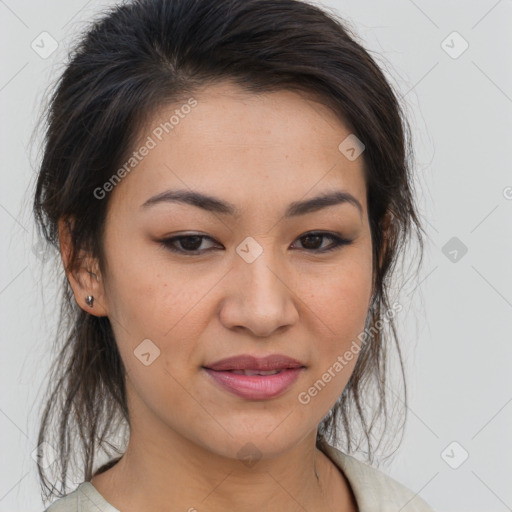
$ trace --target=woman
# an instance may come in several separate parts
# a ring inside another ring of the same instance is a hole
[[[372,59],[338,19],[307,3],[290,0],[141,0],[113,8],[92,26],[75,50],[51,100],[44,153],[34,200],[35,216],[46,240],[59,249],[65,271],[62,317],[66,340],[56,364],[39,435],[41,461],[50,446],[57,454],[61,491],[49,511],[238,510],[431,511],[420,497],[372,466],[376,420],[386,418],[386,347],[395,340],[394,317],[402,305],[388,300],[389,279],[397,258],[414,231],[422,243],[422,230],[413,199],[407,125],[393,91]],[[84,457],[82,484],[66,495],[67,470],[77,453],[72,442],[78,432]],[[358,423],[368,448],[368,465],[350,455],[358,436]],[[94,470],[98,448],[113,459]],[[42,485],[51,492],[55,487],[40,463]],[[56,441],[49,438],[52,416],[60,423]],[[343,437],[344,451],[333,447]]]

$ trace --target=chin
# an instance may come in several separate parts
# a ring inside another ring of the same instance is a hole
[[[223,429],[221,434],[216,427],[214,435],[204,436],[204,430],[201,434],[202,438],[200,444],[211,452],[223,457],[246,461],[248,466],[256,460],[277,458],[293,449],[309,435],[316,436],[316,425],[305,431],[304,423],[286,422],[286,414],[281,414],[278,419],[274,414],[269,421],[269,416],[265,419],[261,417],[259,422],[252,417],[245,421],[233,421],[229,423],[228,433]]]

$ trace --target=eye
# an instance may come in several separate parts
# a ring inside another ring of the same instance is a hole
[[[299,238],[299,240],[305,240],[307,243],[302,242],[303,246],[305,246],[306,250],[312,250],[313,252],[324,253],[337,249],[344,245],[349,245],[352,241],[341,237],[333,233],[317,232],[311,232]],[[322,246],[321,242],[326,239],[330,239],[332,243],[330,246],[325,247],[322,249],[317,249],[318,245]]]
[[[181,235],[162,240],[161,242],[165,247],[174,252],[189,255],[200,254],[206,251],[204,250],[198,250],[204,240],[209,240],[213,241],[213,238],[203,235]],[[178,243],[180,247],[177,247]]]
[[[302,241],[303,249],[309,252],[318,253],[325,253],[339,248],[342,246],[351,244],[352,241],[341,237],[333,233],[319,232],[310,232],[300,237],[298,240]],[[205,239],[214,242],[216,241],[207,235],[181,235],[161,240],[161,244],[166,248],[174,252],[189,256],[200,255],[213,249],[199,249]],[[321,248],[325,239],[331,240],[330,246]]]

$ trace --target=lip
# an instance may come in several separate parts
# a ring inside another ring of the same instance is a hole
[[[276,354],[261,358],[248,355],[241,355],[220,360],[203,368],[213,381],[223,389],[239,397],[251,400],[264,400],[276,397],[285,392],[297,379],[305,367],[301,362],[287,356],[279,354]],[[258,371],[271,371],[276,370],[280,373],[268,375],[246,375],[234,372],[243,370]]]
[[[246,354],[235,356],[223,359],[211,364],[205,365],[204,367],[215,371],[238,370],[259,370],[264,371],[268,370],[293,369],[305,366],[300,362],[287,356],[280,354],[274,354],[264,357],[257,357]]]

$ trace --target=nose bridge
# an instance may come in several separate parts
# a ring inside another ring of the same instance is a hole
[[[248,237],[237,247],[236,251],[241,260],[238,263],[239,270],[243,276],[242,280],[245,284],[243,288],[244,293],[268,300],[274,300],[277,295],[281,296],[281,290],[282,284],[276,273],[276,269],[280,267],[279,263],[272,245],[272,240],[270,236],[266,238],[267,243],[260,237],[259,241],[252,237]]]
[[[226,326],[237,327],[243,326],[258,336],[268,336],[277,329],[284,325],[291,324],[296,320],[297,312],[293,306],[289,289],[285,285],[286,279],[283,273],[278,254],[272,247],[272,236],[258,240],[248,236],[236,249],[237,255],[235,259],[233,282],[229,289],[229,296],[222,313],[222,317]]]

